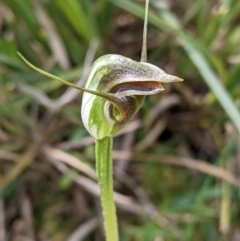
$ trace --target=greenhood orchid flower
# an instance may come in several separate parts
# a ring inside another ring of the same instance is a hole
[[[33,65],[29,62],[19,53],[18,53],[24,62],[29,66],[40,73],[51,78],[62,82],[67,85],[84,92],[82,101],[81,114],[84,126],[95,139],[102,139],[105,137],[112,137],[120,131],[128,123],[129,123],[140,108],[144,100],[145,96],[159,93],[164,90],[162,83],[169,83],[182,81],[182,79],[172,75],[167,74],[161,69],[154,65],[144,62],[137,62],[129,58],[119,55],[112,54],[104,55],[95,61],[90,72],[85,88],[80,87],[68,82],[42,70]]]
[[[119,55],[110,54],[101,57],[94,63],[85,87],[87,89],[106,94],[104,98],[84,91],[81,112],[82,119],[85,127],[94,138],[99,139],[106,137],[111,137],[117,133],[130,121],[140,108],[146,95],[151,95],[159,93],[164,90],[162,84],[181,81],[181,79],[175,76],[169,75],[159,68],[151,64],[144,62],[138,62],[134,61],[129,58]]]

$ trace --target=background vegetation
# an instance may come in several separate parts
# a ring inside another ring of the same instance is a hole
[[[228,0],[203,0],[165,1],[151,0],[148,40],[149,61],[165,70],[184,79],[183,83],[165,85],[164,93],[148,98],[138,115],[115,140],[115,185],[121,241],[189,241],[240,240],[240,137],[240,116],[239,112],[240,100],[240,25],[240,1]],[[22,241],[27,240],[52,241],[103,240],[101,225],[98,192],[94,168],[94,144],[82,124],[80,115],[81,93],[67,89],[59,83],[41,76],[26,66],[15,53],[19,51],[32,63],[65,79],[84,85],[90,67],[95,58],[107,53],[118,53],[139,61],[141,49],[144,1],[124,0],[43,0],[39,1],[1,0],[0,5],[0,192],[0,240]]]

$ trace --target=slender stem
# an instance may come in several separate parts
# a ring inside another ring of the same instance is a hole
[[[147,62],[147,33],[148,17],[148,12],[149,4],[149,0],[146,0],[145,5],[145,16],[144,23],[143,38],[142,49],[141,58],[141,62]]]
[[[82,91],[98,96],[107,100],[117,107],[118,108],[120,108],[119,103],[119,99],[112,93],[108,93],[95,91],[90,89],[86,89],[69,82],[58,77],[43,70],[42,70],[39,68],[30,63],[23,55],[18,52],[17,53],[20,57],[28,66],[41,74],[50,78],[61,82],[68,86],[69,86],[78,90]]]
[[[96,140],[96,166],[98,178],[100,189],[100,195],[104,221],[104,226],[106,237],[106,241],[118,241],[118,228],[117,224],[116,211],[113,196],[113,179],[112,174],[113,176],[112,165],[112,145],[113,141],[111,137],[106,137],[100,140]]]

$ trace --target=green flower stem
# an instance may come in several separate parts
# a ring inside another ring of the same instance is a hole
[[[102,208],[103,212],[104,226],[106,237],[106,241],[119,241],[118,234],[118,228],[117,224],[116,211],[113,196],[113,182],[112,159],[112,145],[113,141],[112,137],[106,137],[96,141],[96,167],[100,189],[100,195]]]

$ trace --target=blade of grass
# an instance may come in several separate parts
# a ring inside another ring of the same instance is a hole
[[[88,21],[89,20],[89,16],[87,15],[86,11],[84,11],[83,7],[80,1],[74,0],[68,0],[64,1],[60,0],[55,0],[55,2],[60,9],[61,9],[68,19],[69,21],[72,25],[76,32],[88,42],[93,38],[96,37],[94,31],[95,31],[94,26],[94,22]]]
[[[195,65],[199,72],[202,76],[206,83],[215,95],[222,106],[226,113],[232,121],[236,128],[237,128],[238,132],[240,132],[240,113],[232,98],[231,97],[228,92],[223,85],[222,85],[220,80],[210,67],[203,55],[196,49],[193,46],[190,41],[192,41],[191,40],[184,37],[181,40],[184,48],[188,54],[190,58]]]
[[[38,144],[34,143],[33,144],[29,146],[27,150],[21,155],[15,165],[8,171],[6,175],[0,178],[0,190],[4,189],[7,186],[19,176],[33,161],[38,149]]]
[[[192,3],[192,5],[188,10],[186,15],[185,15],[183,20],[184,24],[186,24],[192,20],[193,19],[194,19],[197,14],[203,7],[206,3],[206,0],[196,0],[196,1]]]
[[[230,229],[231,209],[231,188],[229,184],[223,181],[221,183],[222,194],[221,201],[221,205],[219,221],[219,228],[223,235],[227,235],[229,233]],[[224,148],[223,148],[219,158],[219,165],[223,167],[224,168],[226,168],[228,159],[231,155],[236,147],[236,140],[235,135],[233,138],[228,141]]]

